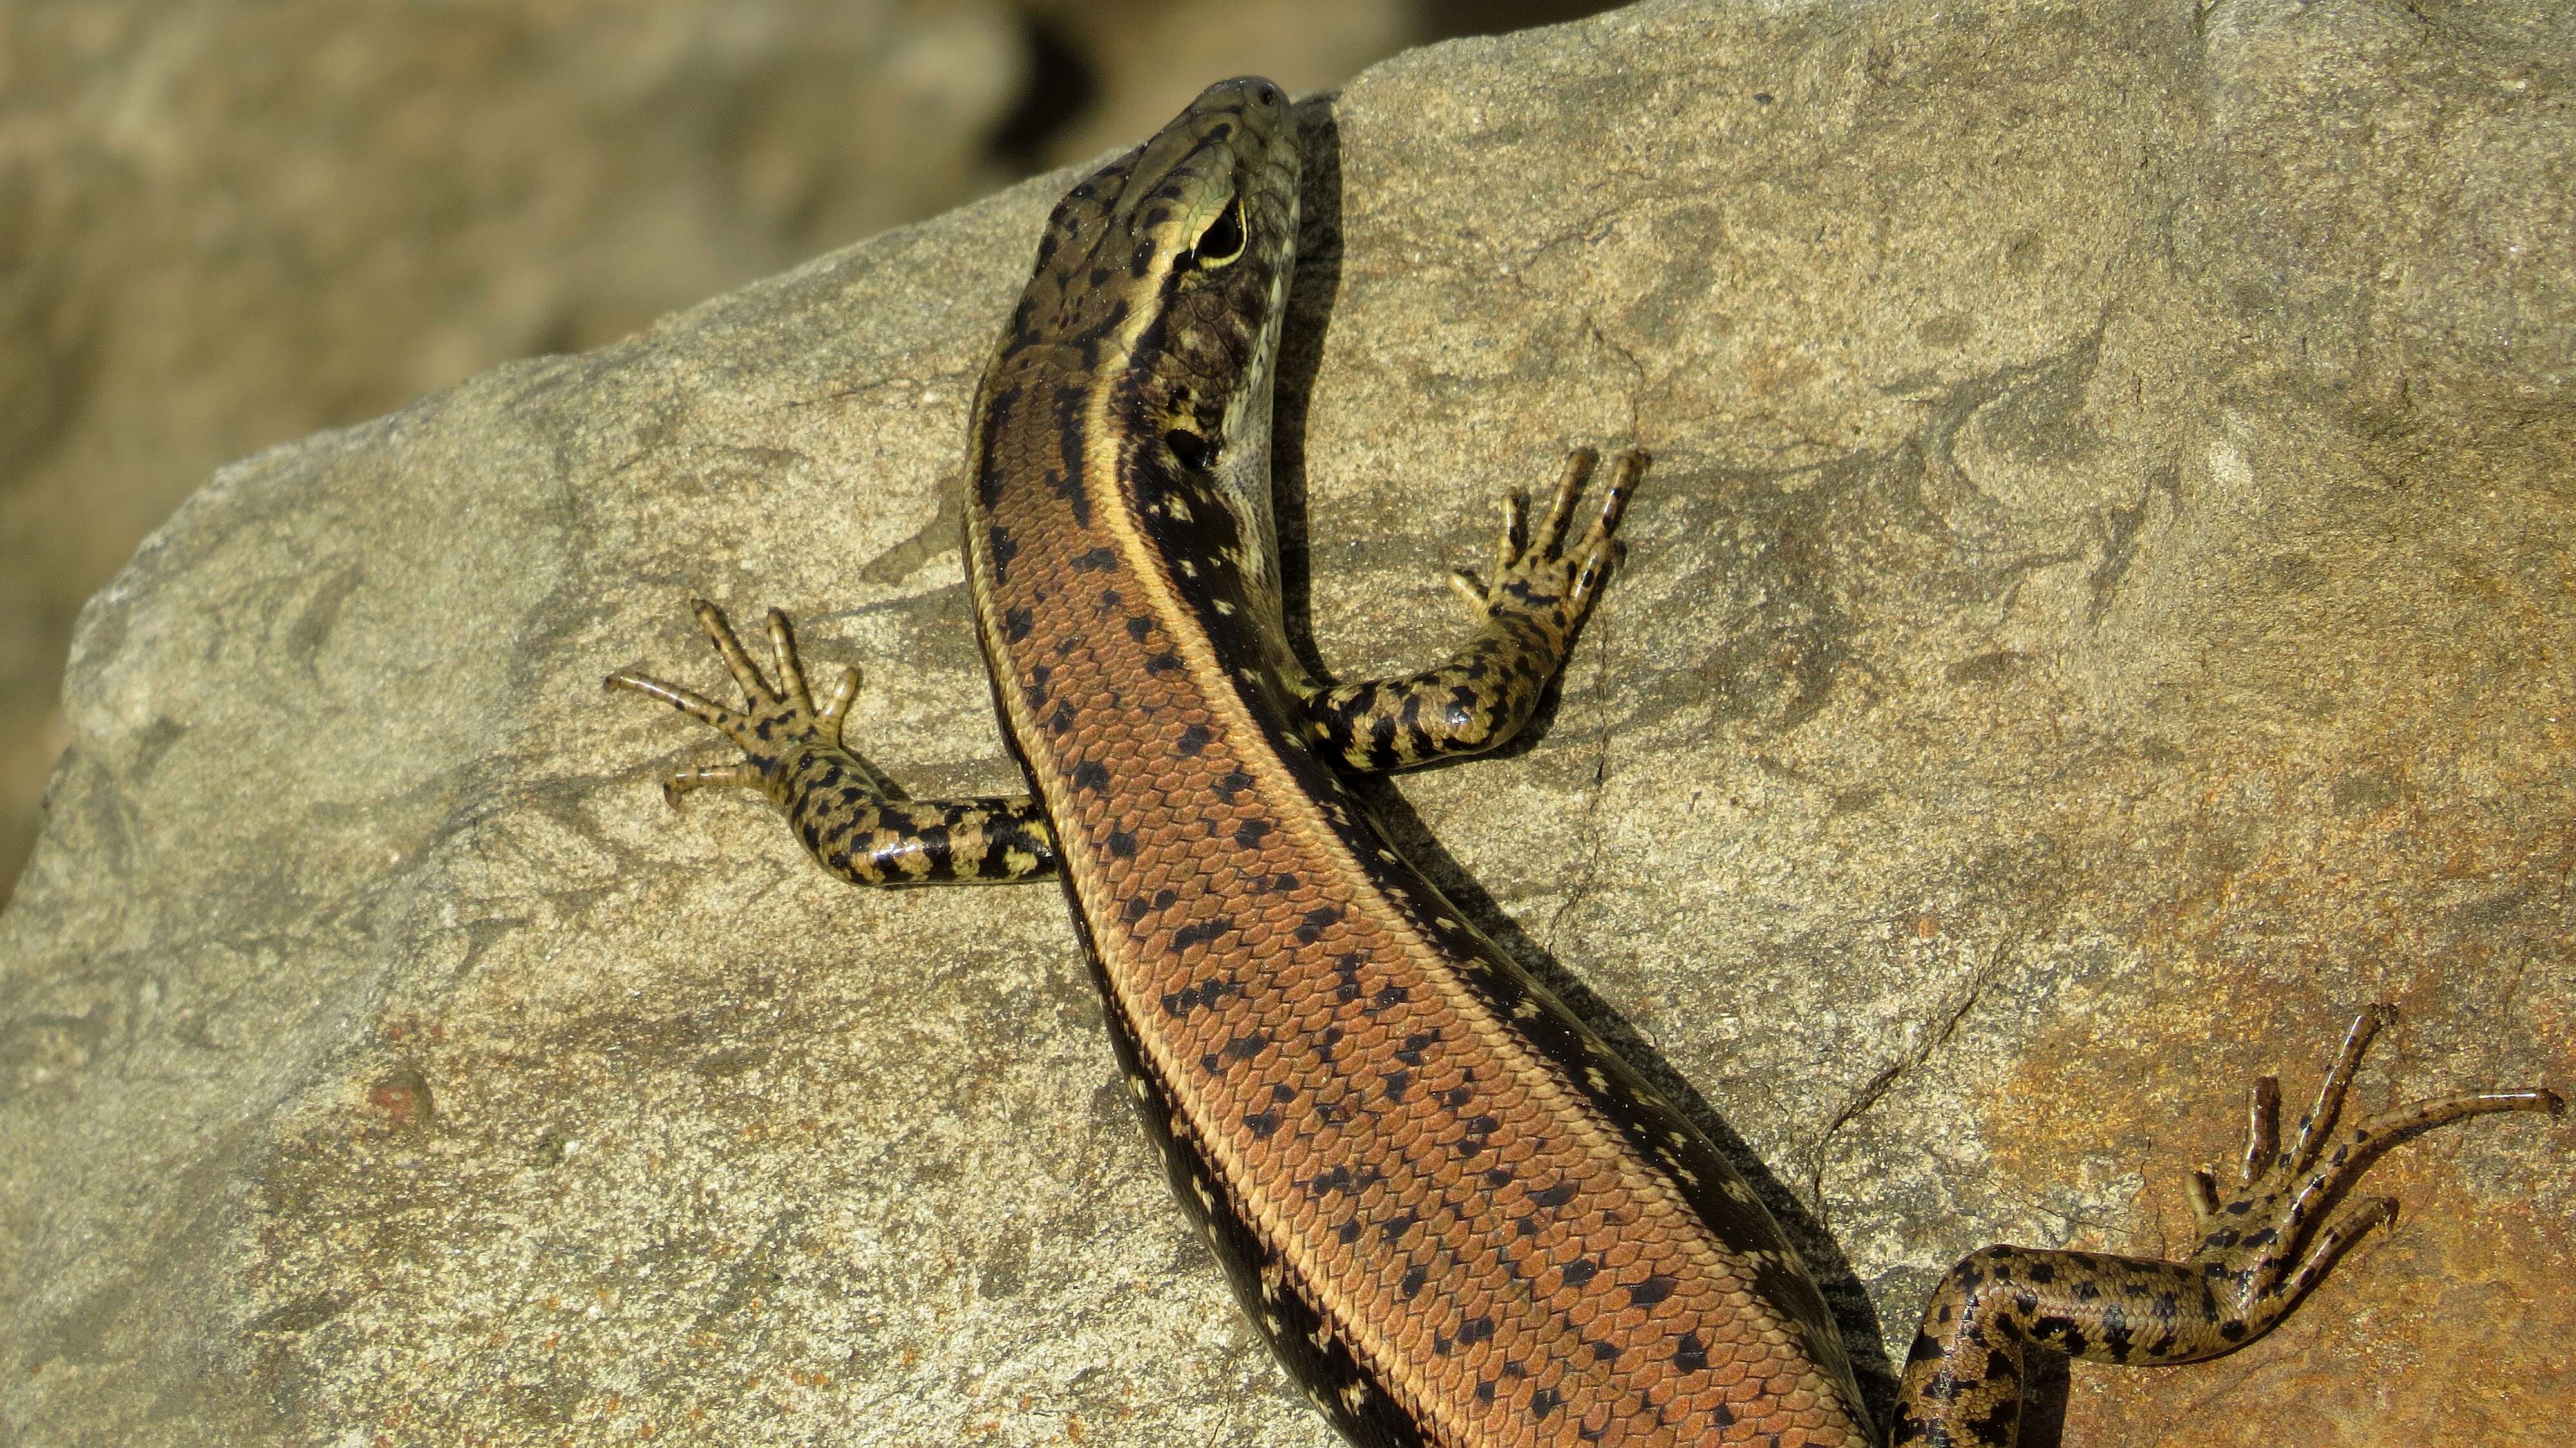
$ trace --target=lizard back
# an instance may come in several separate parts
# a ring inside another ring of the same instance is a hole
[[[1298,160],[1295,115],[1265,81],[1214,86],[1174,125],[1073,190],[1051,216],[1032,279],[986,376],[974,419],[965,541],[975,609],[1007,739],[1056,831],[1064,885],[1102,992],[1121,1064],[1184,1204],[1202,1223],[1249,1315],[1328,1417],[1357,1444],[1862,1443],[1869,1434],[1830,1318],[1765,1209],[1702,1136],[1401,858],[1291,721],[1303,674],[1283,640],[1268,468],[1270,372],[1294,257]]]

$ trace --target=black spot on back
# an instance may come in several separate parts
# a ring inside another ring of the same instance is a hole
[[[1234,928],[1234,922],[1228,917],[1218,916],[1183,926],[1173,934],[1172,948],[1176,951],[1196,945],[1212,942]]]

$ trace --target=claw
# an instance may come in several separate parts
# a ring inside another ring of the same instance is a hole
[[[666,777],[663,783],[663,793],[667,804],[675,810],[681,808],[681,796],[693,790],[712,787],[756,787],[762,782],[758,768],[747,762],[719,768],[696,768],[674,772]]]
[[[1649,457],[1642,450],[1633,448],[1622,451],[1614,460],[1611,479],[1596,517],[1569,556],[1580,564],[1569,594],[1570,611],[1577,620],[1586,615],[1604,577],[1620,556],[1621,548],[1613,536]]]
[[[1497,577],[1506,576],[1519,561],[1527,548],[1527,497],[1520,489],[1513,489],[1506,494],[1504,507],[1505,517],[1496,552],[1495,571]]]
[[[827,742],[836,747],[842,743],[842,732],[847,710],[860,688],[861,676],[858,668],[845,666],[832,694],[817,714],[817,722]]]
[[[757,666],[743,648],[721,609],[705,599],[694,599],[692,608],[703,630],[720,655],[745,696],[746,702],[755,709],[780,702],[779,696],[772,692]]]
[[[1568,454],[1547,513],[1530,543],[1529,553],[1543,559],[1554,556],[1581,489],[1592,473],[1597,457],[1595,450],[1581,446]]]
[[[2348,1134],[2353,1140],[2374,1142],[2406,1138],[2449,1122],[2471,1116],[2505,1111],[2536,1110],[2555,1116],[2564,1110],[2564,1100],[2551,1090],[2541,1089],[2526,1092],[2479,1093],[2413,1102],[2369,1118]]]
[[[2395,1017],[2393,1006],[2375,1002],[2355,1017],[2335,1060],[2321,1083],[2315,1106],[2301,1120],[2291,1158],[2292,1170],[2303,1170],[2314,1163],[2329,1138],[2366,1052],[2379,1030]]]
[[[2214,1171],[2206,1168],[2190,1172],[2186,1178],[2186,1189],[2195,1220],[2196,1229],[2205,1235],[2221,1209]]]
[[[1623,451],[1614,459],[1611,479],[1598,514],[1575,551],[1577,556],[1587,557],[1601,553],[1607,547],[1650,457],[1643,450],[1631,448]]]
[[[799,659],[789,617],[781,610],[772,606],[767,612],[766,621],[774,668],[780,680],[780,689],[786,700],[810,713],[814,708],[810,690]]]
[[[2286,1295],[2293,1300],[2305,1293],[2348,1249],[2371,1230],[2395,1220],[2400,1204],[2392,1197],[2378,1196],[2351,1203],[2335,1213],[2317,1232],[2297,1270],[2285,1283]]]
[[[610,691],[625,689],[660,701],[730,735],[740,722],[740,715],[691,690],[625,670],[620,670],[607,675],[603,687]]]
[[[2261,1174],[2270,1169],[2279,1157],[2278,1115],[2279,1097],[2277,1077],[2267,1075],[2257,1079],[2250,1094],[2247,1130],[2247,1142],[2241,1175],[2242,1185],[2251,1186]]]

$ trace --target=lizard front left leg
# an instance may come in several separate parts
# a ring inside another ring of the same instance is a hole
[[[2190,1185],[2200,1241],[2183,1262],[1997,1245],[1968,1256],[1947,1274],[1928,1306],[1903,1376],[1893,1442],[1949,1448],[2012,1448],[2019,1432],[2025,1349],[2030,1344],[2092,1361],[2131,1365],[2170,1365],[2217,1357],[2243,1346],[2279,1323],[2354,1240],[2395,1216],[2396,1201],[2378,1196],[2336,1206],[2382,1152],[2411,1136],[2469,1116],[2506,1111],[2560,1111],[2561,1099],[2549,1091],[2467,1095],[2412,1103],[2336,1131],[2346,1097],[2371,1039],[2394,1013],[2378,1004],[2357,1017],[2289,1151],[2278,1146],[2278,1081],[2265,1076],[2255,1086],[2239,1193],[2222,1203],[2211,1172],[2195,1172]]]
[[[1600,509],[1586,532],[1571,547],[1559,547],[1597,455],[1588,447],[1570,454],[1549,507],[1533,535],[1527,527],[1525,498],[1517,491],[1508,495],[1493,577],[1487,582],[1460,570],[1449,581],[1481,621],[1477,634],[1446,663],[1427,671],[1311,690],[1304,700],[1303,726],[1320,751],[1353,771],[1376,772],[1493,750],[1513,738],[1536,710],[1616,555],[1613,535],[1648,457],[1634,448],[1616,456]]]
[[[743,751],[744,761],[723,768],[682,770],[665,778],[664,797],[676,809],[687,792],[712,785],[758,788],[780,807],[809,853],[828,871],[854,883],[890,886],[942,882],[1008,882],[1052,874],[1057,862],[1051,827],[1039,806],[1027,796],[916,802],[904,797],[881,773],[842,743],[842,723],[860,684],[857,670],[846,669],[828,702],[816,709],[785,613],[772,608],[766,618],[779,685],[774,689],[742,647],[721,610],[705,600],[693,600],[695,615],[744,694],[745,709],[733,710],[684,688],[622,669],[606,677],[605,686],[654,697],[722,732]]]

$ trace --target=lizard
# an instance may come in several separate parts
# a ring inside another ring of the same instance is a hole
[[[1325,1418],[1357,1448],[1604,1444],[1931,1445],[2006,1448],[2017,1440],[2027,1349],[2141,1366],[2229,1353],[2282,1320],[2339,1254],[2394,1210],[2386,1198],[2343,1200],[2371,1162],[2396,1141],[2468,1115],[2561,1107],[2548,1090],[2451,1096],[2345,1123],[2345,1098],[2386,1007],[2361,1013],[2286,1147],[2272,1077],[2257,1083],[2242,1168],[2225,1193],[2206,1171],[2191,1182],[2198,1241],[2182,1261],[1994,1245],[1959,1262],[1933,1292],[1887,1424],[1877,1423],[1822,1295],[1762,1201],[1703,1132],[1391,846],[1349,779],[1494,750],[1527,726],[1613,566],[1622,514],[1649,461],[1633,447],[1613,458],[1588,521],[1575,531],[1599,458],[1576,449],[1536,520],[1513,490],[1489,570],[1452,575],[1475,631],[1447,661],[1418,673],[1333,685],[1314,677],[1287,643],[1270,475],[1272,374],[1297,250],[1301,161],[1296,112],[1275,84],[1250,76],[1210,87],[1162,131],[1073,187],[1055,208],[971,410],[962,540],[975,624],[1007,748],[1030,784],[1025,796],[914,801],[843,741],[856,669],[817,705],[787,616],[771,609],[765,674],[714,604],[696,601],[697,619],[745,698],[740,708],[627,669],[605,682],[673,705],[739,746],[737,762],[667,776],[668,801],[719,785],[761,790],[826,872],[866,886],[1057,880],[1101,994],[1117,1063],[1184,1210],[1207,1240],[1248,1317]]]

